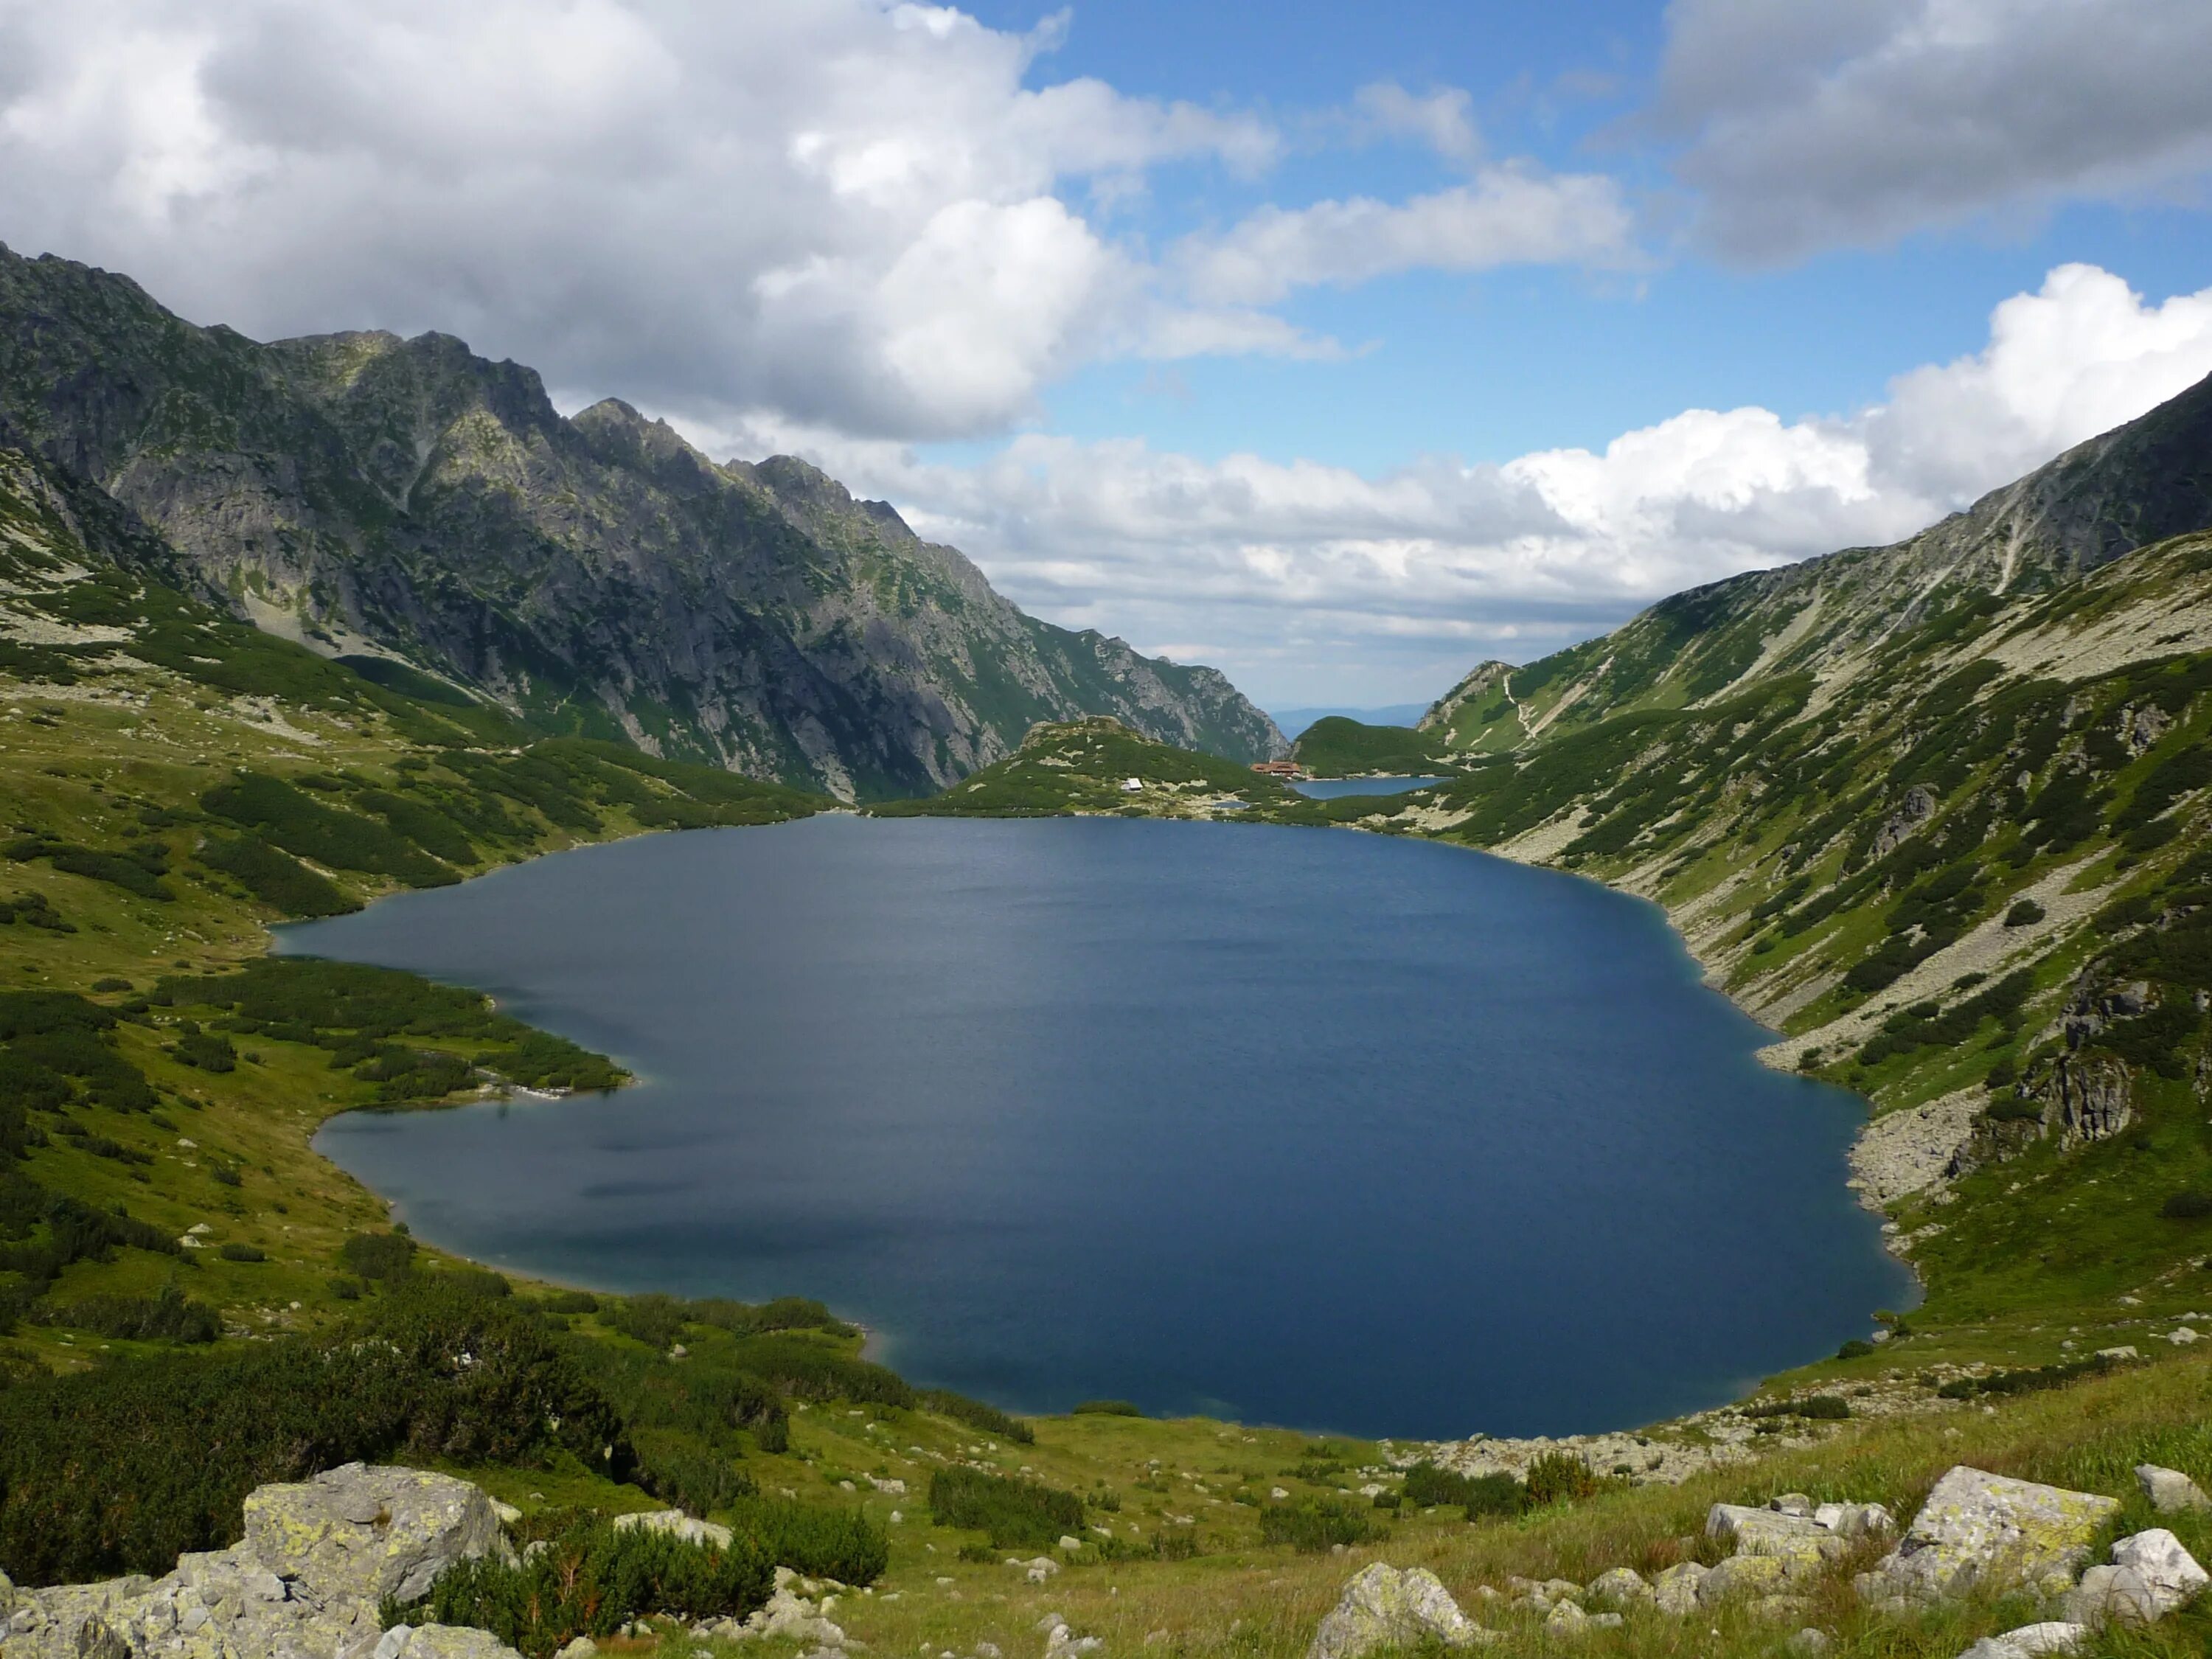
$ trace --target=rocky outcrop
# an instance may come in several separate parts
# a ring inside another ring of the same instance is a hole
[[[851,797],[928,793],[1009,753],[1033,722],[1109,714],[1155,739],[1249,763],[1288,753],[1275,726],[1215,671],[1142,656],[1118,638],[1056,628],[1020,612],[958,550],[920,538],[885,502],[863,501],[799,459],[715,464],[663,424],[614,399],[563,418],[530,368],[479,358],[451,337],[350,333],[264,344],[177,319],[125,278],[58,258],[24,259],[0,247],[0,415],[36,453],[97,485],[161,533],[202,596],[328,655],[397,654],[545,724]]]
[[[1870,1601],[1925,1601],[1961,1594],[1971,1589],[1996,1591],[2023,1589],[2050,1596],[2069,1590],[2088,1556],[2096,1534],[2118,1504],[2114,1498],[2024,1481],[1960,1465],[1939,1480],[1895,1550],[1856,1582],[1861,1595]]]
[[[174,1571],[156,1581],[142,1577],[18,1592],[4,1627],[6,1659],[511,1659],[513,1652],[483,1631],[380,1626],[380,1603],[416,1600],[454,1561],[511,1553],[489,1497],[467,1482],[418,1470],[351,1464],[297,1484],[264,1486],[246,1499],[244,1539],[227,1550],[184,1555]]]
[[[1887,817],[1876,830],[1873,843],[1873,856],[1879,858],[1893,850],[1933,816],[1937,804],[1934,793],[1923,785],[1915,785],[1908,789],[1897,808]]]
[[[1401,1571],[1377,1562],[1363,1569],[1346,1585],[1337,1607],[1323,1619],[1309,1649],[1307,1659],[1353,1659],[1388,1646],[1411,1649],[1428,1641],[1461,1647],[1498,1638],[1468,1619],[1433,1574],[1419,1568]]]

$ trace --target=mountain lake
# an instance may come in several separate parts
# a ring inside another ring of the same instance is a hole
[[[605,1291],[819,1299],[872,1330],[869,1352],[920,1385],[950,1387],[1018,1411],[1056,1412],[1092,1397],[1322,1431],[1413,1437],[1559,1433],[1632,1425],[1728,1400],[1759,1376],[1822,1356],[1915,1293],[1844,1183],[1858,1100],[1756,1062],[1765,1032],[1712,989],[1656,908],[1585,881],[1438,844],[1339,830],[1117,819],[878,820],[836,814],[775,827],[656,835],[569,852],[282,932],[280,950],[405,968],[492,993],[507,1012],[617,1057],[642,1080],[614,1094],[336,1118],[318,1147],[391,1201],[418,1237],[498,1267]]]

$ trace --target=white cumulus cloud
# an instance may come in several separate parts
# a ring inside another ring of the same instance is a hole
[[[1829,246],[1883,245],[1907,233],[1982,216],[2036,214],[2069,200],[2127,198],[2197,186],[2212,171],[2212,104],[2204,83],[2212,57],[2212,8],[2201,0],[1848,0],[1841,3],[1778,4],[1772,0],[1671,0],[1657,100],[1645,125],[1684,143],[1678,172],[1700,196],[1704,236],[1724,254],[1755,261],[1794,258]]]
[[[1688,410],[1604,446],[1537,452],[1492,466],[1430,457],[1377,477],[1315,461],[1281,463],[1243,454],[1209,463],[1127,440],[1098,442],[1025,434],[977,465],[929,464],[895,444],[857,444],[792,429],[701,435],[751,453],[789,447],[811,454],[862,493],[889,496],[925,534],[966,548],[1012,598],[1056,622],[1097,627],[1218,664],[1257,696],[1280,704],[1391,702],[1437,693],[1483,655],[1524,660],[1616,624],[1647,603],[1686,586],[1838,549],[1898,539],[2212,374],[2212,289],[2149,304],[2109,271],[2069,264],[1996,307],[1981,351],[1899,374],[1873,408],[1791,420],[1759,407]]]

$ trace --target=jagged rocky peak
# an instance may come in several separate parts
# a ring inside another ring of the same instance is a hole
[[[611,399],[564,420],[532,368],[478,356],[453,336],[342,332],[268,344],[176,319],[127,280],[58,259],[25,260],[0,249],[0,415],[31,449],[133,510],[173,549],[173,569],[240,614],[299,637],[361,641],[491,696],[541,728],[613,738],[850,797],[928,793],[1008,752],[1035,720],[1114,713],[1154,738],[1249,761],[1284,752],[1272,722],[1216,673],[1167,663],[1024,616],[957,550],[919,539],[885,502],[861,502],[817,468],[788,455],[717,465],[666,424]]]

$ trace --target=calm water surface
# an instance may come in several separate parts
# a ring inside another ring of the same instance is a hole
[[[1329,780],[1310,780],[1291,783],[1291,788],[1310,799],[1327,799],[1351,796],[1399,794],[1446,781],[1441,777],[1378,776]]]
[[[1341,831],[1106,819],[978,822],[831,817],[768,829],[655,836],[560,855],[287,932],[283,949],[404,967],[493,991],[510,1011],[619,1057],[649,1081],[611,1097],[335,1120],[317,1144],[398,1206],[419,1235],[483,1261],[605,1290],[818,1297],[879,1332],[878,1354],[915,1380],[1037,1411],[1099,1395],[1319,1429],[1406,1436],[1553,1432],[1630,1425],[1721,1400],[1753,1376],[1825,1353],[1912,1292],[1842,1185],[1858,1105],[1848,1096],[1756,1065],[1760,1030],[1709,989],[1657,911],[1589,884],[1436,845]]]

